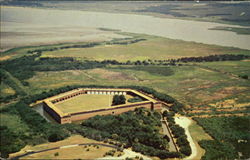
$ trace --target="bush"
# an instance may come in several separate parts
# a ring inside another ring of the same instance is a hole
[[[128,99],[129,100],[127,101],[131,103],[140,102],[144,100],[139,97],[138,96]]]
[[[248,75],[239,75],[239,77],[244,79],[248,79]]]
[[[112,103],[112,105],[116,105],[125,104],[126,103],[126,99],[124,95],[114,95]]]

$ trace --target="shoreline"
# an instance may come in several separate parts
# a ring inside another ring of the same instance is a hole
[[[194,42],[206,44],[210,44],[222,46],[232,47],[250,50],[250,46],[246,43],[250,41],[250,36],[246,35],[237,35],[237,33],[220,30],[210,30],[208,29],[221,26],[226,27],[236,27],[238,25],[229,25],[212,22],[204,22],[188,20],[155,17],[151,15],[143,15],[119,13],[113,13],[90,11],[81,11],[63,10],[51,8],[35,8],[27,7],[5,6],[1,6],[1,15],[8,14],[8,17],[3,16],[1,24],[3,27],[2,32],[6,32],[7,27],[7,31],[15,33],[16,31],[15,26],[6,24],[6,22],[18,22],[24,24],[23,29],[32,28],[33,26],[37,26],[45,28],[49,26],[52,27],[59,27],[66,26],[74,28],[75,26],[80,27],[103,28],[117,29],[123,32],[127,32],[160,36],[171,39],[177,39],[190,42]],[[3,37],[1,41],[5,42],[5,37]],[[24,40],[29,40],[29,37]],[[238,27],[243,28],[245,27],[239,26]],[[64,32],[68,34],[70,32]]]

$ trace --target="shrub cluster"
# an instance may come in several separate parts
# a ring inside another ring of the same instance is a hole
[[[112,105],[116,105],[125,104],[126,103],[126,99],[124,95],[114,95],[112,102]]]
[[[184,129],[175,123],[174,116],[175,115],[174,112],[170,112],[164,111],[163,116],[167,118],[168,124],[172,133],[177,140],[176,142],[180,149],[179,151],[183,154],[187,156],[189,156],[191,153],[191,148],[186,136],[185,131]]]

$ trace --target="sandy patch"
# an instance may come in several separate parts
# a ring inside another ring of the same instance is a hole
[[[185,129],[185,133],[187,136],[187,140],[189,141],[191,148],[192,152],[190,156],[186,157],[185,160],[193,160],[196,156],[198,154],[196,146],[190,134],[188,127],[191,125],[192,121],[186,117],[185,117],[179,116],[181,117],[175,117],[175,122],[179,125]]]
[[[250,62],[250,59],[245,59],[247,60],[243,60],[241,61]]]
[[[214,72],[214,71],[207,69],[201,68],[199,69],[207,72]]]
[[[1,22],[1,45],[0,50],[5,51],[9,49],[18,47],[27,46],[45,45],[76,42],[96,42],[107,41],[111,40],[115,38],[125,38],[130,36],[119,35],[111,31],[103,31],[93,27],[63,26],[52,26],[48,24],[40,25],[35,24],[29,25],[25,23],[11,22]]]
[[[2,56],[4,57],[0,57],[0,61],[2,61],[6,60],[10,58],[10,56]]]
[[[152,159],[148,157],[143,155],[140,153],[135,152],[129,149],[124,149],[123,151],[124,153],[125,154],[119,157],[110,157],[106,156],[108,157],[98,158],[99,159],[117,160],[123,160],[127,158],[130,158],[141,157],[145,160],[150,160]]]
[[[250,103],[239,103],[235,102],[237,101],[237,98],[233,99],[228,99],[223,101],[217,102],[214,104],[210,104],[210,105],[215,107],[218,108],[225,108],[232,107],[236,108],[245,107],[250,105]]]

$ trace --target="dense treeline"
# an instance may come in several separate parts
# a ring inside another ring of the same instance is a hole
[[[170,112],[164,111],[163,116],[167,119],[169,127],[170,127],[172,133],[177,140],[176,142],[180,149],[179,151],[183,154],[187,156],[189,156],[191,153],[191,148],[189,143],[187,139],[187,135],[185,134],[185,130],[181,127],[175,123],[174,117],[175,113],[174,112]]]
[[[59,47],[50,47],[38,49],[33,50],[29,50],[27,53],[29,54],[40,53],[48,51],[53,51],[65,49],[76,48],[89,48],[97,46],[102,44],[113,45],[117,44],[120,45],[127,45],[135,43],[142,41],[143,41],[147,40],[142,38],[140,39],[129,38],[125,38],[123,39],[117,39],[110,41],[102,43],[100,42],[94,42],[83,44],[68,45],[64,45]]]
[[[84,44],[72,45],[57,47],[51,47],[39,49],[31,50],[26,53],[32,54],[37,53],[41,53],[47,51],[54,51],[63,49],[76,48],[90,48],[101,44],[102,43],[93,42],[91,43]]]
[[[109,42],[106,42],[107,45],[112,45],[116,44],[121,45],[127,45],[135,43],[142,41],[143,41],[147,40],[142,38],[140,39],[134,39],[127,41],[118,41],[114,40]]]
[[[82,126],[94,129],[97,131],[106,133],[105,137],[102,137],[100,133],[99,136],[103,141],[106,138],[110,138],[121,143],[122,146],[126,147],[130,147],[134,150],[141,153],[152,156],[156,156],[160,158],[180,157],[180,154],[166,150],[167,141],[163,135],[159,134],[159,128],[161,125],[161,121],[160,123],[161,116],[158,112],[152,111],[142,108],[137,108],[134,112],[130,111],[119,115],[95,116],[83,122]]]
[[[249,136],[250,128],[250,116],[241,117],[231,116],[229,117],[221,117],[199,118],[194,118],[198,123],[198,124],[202,126],[204,130],[212,136],[214,140],[204,140],[199,142],[199,143],[206,151],[205,155],[201,158],[205,160],[210,159],[235,159],[237,158],[242,159],[246,159],[250,157],[249,149],[250,141],[250,134]],[[238,152],[242,152],[239,158]]]
[[[17,133],[13,130],[12,130],[6,126],[1,124],[0,127],[0,142],[1,148],[0,146],[1,157],[7,158],[9,153],[17,152],[18,151],[25,146],[24,138],[28,138],[23,134]]]
[[[116,64],[131,65],[174,65],[172,66],[179,65],[183,65],[178,63],[198,62],[206,62],[223,61],[237,61],[247,59],[249,59],[250,57],[249,55],[245,55],[239,54],[240,55],[228,54],[223,54],[221,55],[214,55],[195,57],[185,57],[177,59],[156,60],[150,60],[152,59],[145,60],[139,61],[141,60],[133,61],[133,62],[129,60],[127,62],[123,63],[116,62]]]
[[[170,60],[173,62],[185,62],[183,63],[190,62],[205,62],[222,61],[237,61],[250,58],[250,56],[248,55],[244,55],[238,54],[240,55],[227,54],[224,54],[220,55],[213,55],[197,57],[186,57],[174,60]]]
[[[13,94],[15,95],[3,96],[4,97],[0,96],[0,103],[7,103],[11,100],[15,99],[19,96],[17,94]]]
[[[160,65],[179,66],[183,65],[179,63],[197,62],[205,62],[224,61],[237,61],[247,59],[249,59],[250,57],[249,55],[245,55],[239,54],[240,55],[228,54],[223,54],[221,55],[214,55],[195,57],[185,57],[177,59],[156,60],[150,60],[152,59],[144,60],[140,60],[132,61],[128,60],[127,62],[123,63],[113,60],[109,60],[103,61],[103,63],[112,61],[112,64],[121,65],[145,65],[143,66],[150,65]]]

